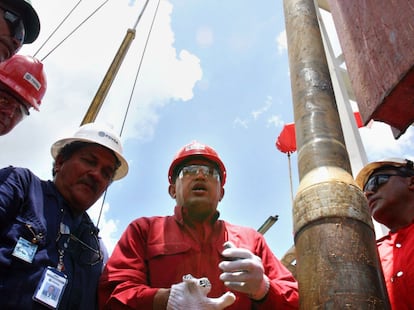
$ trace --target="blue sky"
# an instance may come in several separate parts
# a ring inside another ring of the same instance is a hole
[[[112,184],[107,193],[99,226],[110,251],[128,224],[136,217],[171,214],[175,203],[168,195],[167,170],[176,151],[189,141],[196,140],[210,145],[218,151],[228,171],[225,196],[219,207],[223,219],[242,225],[257,228],[271,215],[279,215],[279,220],[265,235],[270,247],[279,258],[293,245],[292,218],[288,161],[287,156],[276,149],[275,142],[284,124],[294,122],[285,34],[282,0],[263,0],[259,2],[240,0],[215,0],[205,1],[183,0],[161,0],[123,130],[124,154],[130,165],[129,174],[123,179]],[[140,1],[111,0],[70,37],[54,50],[55,46],[103,1],[93,0],[83,1],[67,21],[37,53],[42,44],[78,0],[55,1],[51,0],[33,0],[32,4],[38,11],[42,25],[41,35],[35,43],[22,48],[20,54],[34,55],[43,60],[48,78],[48,88],[39,113],[35,111],[13,131],[1,139],[0,166],[14,165],[27,167],[44,179],[50,179],[52,162],[50,146],[54,141],[74,131],[80,124],[128,28],[133,27],[144,3]],[[136,37],[96,121],[112,124],[115,130],[120,131],[151,22],[158,2],[151,0],[137,28]],[[369,160],[392,156],[413,158],[412,127],[398,141],[394,140],[388,127],[375,122],[370,128],[359,129]],[[298,185],[296,152],[291,156],[294,191]],[[90,214],[96,218],[102,203],[101,199],[91,210]]]

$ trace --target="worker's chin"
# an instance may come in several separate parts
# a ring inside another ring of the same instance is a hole
[[[12,128],[12,127],[6,125],[1,122],[0,123],[0,136],[3,135],[4,135],[10,132]]]
[[[2,37],[1,35],[0,38],[0,62],[4,61],[12,57],[14,52],[14,50],[11,50],[10,46],[6,43]]]

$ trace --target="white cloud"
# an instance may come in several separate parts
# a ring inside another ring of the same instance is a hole
[[[8,152],[0,152],[0,165],[11,164],[29,166],[37,172],[42,171],[42,176],[47,179],[50,175],[50,146],[57,138],[70,133],[79,126],[127,30],[135,21],[135,15],[141,8],[127,6],[126,0],[123,4],[116,2],[104,8],[69,39],[43,61],[48,81],[48,87],[39,112],[35,111],[9,134],[2,137],[0,144],[7,146]],[[174,34],[171,29],[171,15],[173,7],[168,1],[161,1],[154,27],[151,33],[143,62],[138,76],[136,88],[132,99],[123,139],[134,138],[143,139],[151,137],[158,120],[157,111],[171,99],[186,100],[192,99],[194,84],[202,78],[202,71],[199,59],[187,50],[177,51],[174,47]],[[155,6],[149,6],[140,23],[127,54],[99,113],[97,120],[116,125],[115,130],[119,131],[126,111],[143,51],[144,45]],[[64,14],[55,14],[61,4],[54,1],[38,1],[36,8],[41,16],[44,29],[53,29]],[[68,22],[67,28],[61,28],[56,34],[56,39],[50,41],[39,54],[40,58],[60,41],[61,37],[74,27],[73,22]],[[44,30],[41,36],[34,44],[26,46],[21,50],[20,54],[33,54],[49,34]],[[117,23],[107,23],[111,16],[123,16]],[[81,7],[76,12],[89,13],[91,8]],[[90,1],[89,6],[97,6],[97,1]],[[63,12],[69,11],[69,7],[65,4]],[[26,154],[30,148],[30,157]]]
[[[287,42],[286,31],[284,30],[283,32],[279,33],[278,37],[277,35],[276,41],[278,49],[279,54],[280,54],[287,50]]]
[[[250,112],[251,117],[245,118],[247,119],[242,119],[239,117],[236,118],[233,123],[237,126],[240,126],[247,129],[250,122],[259,120],[260,117],[267,112],[268,112],[272,105],[272,97],[268,96],[265,101],[263,105],[257,109]],[[272,123],[276,126],[277,126],[284,123],[279,118],[278,120],[278,116],[270,116],[267,120],[267,124],[269,127]]]
[[[267,112],[272,105],[272,97],[268,96],[265,101],[265,104],[261,107],[258,109],[251,112],[252,115],[254,120],[257,120],[263,113]]]
[[[134,24],[137,14],[142,8],[143,3],[139,2],[133,7],[128,6],[128,1],[115,1],[109,3],[43,61],[48,81],[48,87],[39,112],[34,111],[9,134],[1,137],[0,165],[4,167],[10,165],[28,167],[42,179],[51,179],[52,158],[50,154],[50,147],[58,138],[72,134],[80,124],[128,29]],[[172,99],[185,101],[193,98],[193,87],[202,77],[202,70],[200,60],[188,50],[177,51],[174,46],[174,34],[171,29],[171,15],[173,7],[169,1],[162,1],[158,11],[138,77],[122,139],[150,139],[159,120],[157,111]],[[114,129],[119,132],[126,111],[154,12],[156,3],[149,4],[136,30],[135,38],[132,43],[100,111],[97,121],[116,125]],[[33,55],[46,38],[71,8],[73,4],[59,1],[43,0],[34,4],[42,21],[42,34],[35,43],[23,47],[19,54]],[[101,1],[91,0],[82,5],[41,51],[37,57],[41,59],[81,20],[91,12]],[[100,233],[111,252],[116,241],[111,237],[116,230],[117,222],[104,218],[110,206],[105,203],[100,222]],[[96,208],[100,207],[101,199],[89,211],[96,218]]]
[[[284,122],[280,116],[278,115],[273,115],[269,117],[267,121],[267,127],[271,127],[272,126],[278,128],[282,126],[283,126]]]
[[[413,141],[414,130],[412,126],[397,140],[394,137],[390,128],[387,124],[380,122],[373,122],[370,128],[366,127],[360,128],[361,138],[370,161],[378,160],[378,159],[390,157],[412,157],[414,148]]]

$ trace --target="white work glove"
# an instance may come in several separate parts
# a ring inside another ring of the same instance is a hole
[[[235,295],[231,292],[227,292],[220,297],[216,298],[208,298],[207,295],[211,289],[210,281],[206,278],[201,278],[199,279],[195,278],[190,274],[183,276],[183,282],[171,286],[170,294],[167,306],[167,310],[185,310],[189,309],[194,310],[221,310],[234,303],[235,299]]]
[[[264,273],[264,268],[260,257],[256,256],[249,250],[241,248],[237,248],[230,242],[226,242],[224,245],[225,249],[222,254],[227,260],[223,261],[219,264],[219,268],[224,272],[220,276],[220,278],[228,288],[247,294],[252,300],[261,300],[266,296],[269,290],[270,281]]]

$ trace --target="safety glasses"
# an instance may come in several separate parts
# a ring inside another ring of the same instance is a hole
[[[210,178],[215,179],[220,182],[220,175],[217,169],[215,168],[203,165],[190,165],[188,166],[184,166],[180,171],[178,177],[181,178],[188,176],[195,176],[199,174],[200,172],[206,177]]]
[[[365,184],[363,188],[364,193],[365,192],[370,192],[377,191],[379,187],[383,185],[389,181],[390,177],[395,176],[406,177],[410,177],[411,175],[407,173],[404,173],[400,171],[395,171],[395,173],[391,174],[378,174],[371,176]]]
[[[4,9],[3,10],[4,13],[3,16],[5,20],[8,24],[10,29],[11,35],[13,37],[22,45],[24,43],[25,33],[24,25],[22,20],[19,16],[12,12]]]

